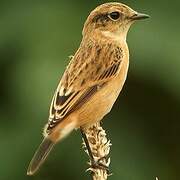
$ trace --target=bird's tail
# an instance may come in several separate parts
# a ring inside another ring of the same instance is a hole
[[[55,144],[55,142],[54,142],[47,137],[46,136],[35,153],[31,161],[27,171],[27,175],[33,175],[39,168],[43,163],[51,150]]]

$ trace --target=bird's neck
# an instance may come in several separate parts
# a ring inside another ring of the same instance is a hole
[[[105,39],[108,38],[106,39],[111,39],[113,41],[121,43],[126,43],[126,33],[113,32],[107,31],[102,31],[102,37],[103,35]]]
[[[86,35],[83,37],[83,41],[87,41],[86,42],[89,40],[95,42],[99,42],[101,44],[108,43],[106,42],[111,43],[119,45],[125,46],[127,45],[126,41],[127,31],[121,31],[123,32],[118,31],[114,32],[108,31],[93,31],[95,32],[90,33],[92,34]]]

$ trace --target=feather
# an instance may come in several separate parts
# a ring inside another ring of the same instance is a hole
[[[32,159],[28,168],[27,175],[33,175],[39,168],[43,163],[45,160],[47,156],[53,147],[54,146],[54,142],[53,142],[49,139],[48,138],[44,138],[44,139],[37,150],[33,157],[33,159]]]

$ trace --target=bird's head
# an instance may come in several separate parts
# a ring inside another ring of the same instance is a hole
[[[139,13],[135,11],[129,7],[121,3],[117,3],[113,2],[114,3],[106,3],[99,6],[91,12],[86,21],[84,27],[83,32],[83,36],[87,36],[92,35],[101,34],[105,36],[109,36],[115,38],[126,38],[127,33],[131,25],[137,20],[139,20],[144,19],[149,17],[148,15]]]

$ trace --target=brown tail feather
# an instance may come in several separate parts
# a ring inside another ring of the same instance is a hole
[[[45,138],[44,139],[35,153],[31,161],[27,171],[27,175],[33,175],[39,168],[43,163],[51,150],[55,144],[55,143],[50,140],[51,139]]]

